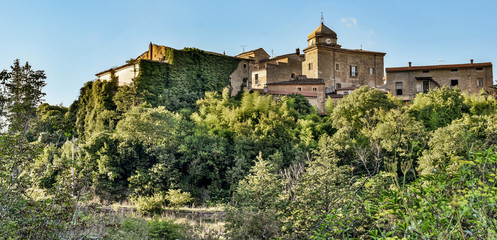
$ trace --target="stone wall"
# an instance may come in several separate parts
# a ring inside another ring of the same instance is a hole
[[[296,75],[297,76],[302,74],[302,62],[299,56],[295,55],[291,55],[285,58],[267,64],[267,83],[271,83],[278,82],[287,81],[292,79],[292,73],[295,79]]]
[[[383,85],[384,71],[384,53],[364,51],[360,50],[352,50],[328,47],[320,47],[319,46],[306,49],[306,59],[302,64],[303,74],[311,78],[320,78],[325,80],[325,85],[331,89],[343,87],[358,86],[378,87]],[[357,76],[351,76],[351,66],[357,66]],[[309,68],[309,64],[312,64],[312,69]],[[369,72],[371,67],[374,73]]]
[[[249,62],[245,60],[244,60],[239,63],[237,68],[230,76],[230,84],[232,89],[231,93],[231,97],[236,95],[241,91],[243,91],[246,86],[250,81],[250,71]]]
[[[386,89],[401,99],[406,100],[410,100],[414,98],[417,93],[423,92],[423,85],[429,89],[431,89],[442,86],[451,86],[452,80],[457,80],[457,86],[461,91],[473,94],[478,94],[483,89],[490,92],[490,88],[493,84],[493,77],[492,66],[481,67],[481,70],[477,70],[477,66],[471,67],[464,67],[441,68],[437,69],[421,69],[398,71],[389,71],[387,68],[387,76]],[[402,95],[398,95],[395,84],[397,83],[402,83],[403,88]]]
[[[280,95],[288,95],[293,93],[300,94],[307,98],[311,104],[311,105],[316,107],[320,113],[324,113],[325,109],[325,103],[326,97],[325,99],[324,84],[317,84],[313,85],[307,84],[285,85],[271,84],[267,86],[267,93],[271,94]]]

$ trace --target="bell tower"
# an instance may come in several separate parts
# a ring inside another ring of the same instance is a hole
[[[337,44],[337,34],[332,30],[323,24],[323,18],[320,25],[320,26],[308,35],[308,47],[316,46],[325,46],[336,47],[340,48],[341,46]]]

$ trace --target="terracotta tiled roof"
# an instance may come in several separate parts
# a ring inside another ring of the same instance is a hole
[[[267,83],[267,85],[324,85],[324,80],[322,79],[308,78],[304,78],[302,79],[298,79],[294,80],[286,81],[279,82]]]
[[[406,67],[404,67],[386,68],[386,72],[410,71],[431,70],[442,69],[463,68],[480,67],[491,67],[493,63],[489,62],[484,62],[486,63],[476,63],[470,64],[472,63],[462,64],[441,65],[416,66]]]
[[[266,51],[262,48],[258,48],[258,49],[251,50],[249,51],[243,52],[235,56],[239,56],[255,52],[261,50],[265,52]]]
[[[112,71],[116,71],[123,68],[136,64],[134,63],[129,63],[116,67],[111,68],[95,74],[97,77],[105,73]]]
[[[337,38],[337,34],[332,30],[330,29],[322,23],[321,24],[321,25],[308,35],[308,39],[310,39],[316,36],[328,36],[333,38]]]
[[[325,48],[330,49],[336,51],[346,52],[365,53],[373,54],[386,55],[386,53],[382,52],[365,50],[359,49],[355,49],[339,48],[331,46],[321,45],[315,45],[308,47],[303,51],[306,52],[310,50],[310,49],[319,48]]]
[[[350,90],[354,90],[360,87],[351,86],[349,87],[337,88],[336,91],[343,91]]]

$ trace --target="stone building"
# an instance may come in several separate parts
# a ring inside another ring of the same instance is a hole
[[[250,70],[251,70],[251,79],[250,83],[251,89],[263,89],[266,84],[271,83],[284,81],[297,78],[295,77],[302,74],[302,61],[303,55],[300,55],[300,51],[298,48],[295,53],[287,54],[272,58],[261,48],[258,49],[242,53],[236,56],[237,57],[253,60]]]
[[[407,67],[386,68],[386,76],[387,74],[385,89],[391,92],[399,98],[403,100],[412,100],[417,93],[423,92],[425,93],[434,88],[445,86],[457,87],[463,91],[473,94],[479,93],[483,89],[490,93],[493,82],[492,63],[488,62],[484,63],[474,63],[472,59],[470,63],[460,64],[444,65],[412,66],[411,62]]]
[[[114,77],[116,78],[119,86],[127,85],[131,84],[133,79],[137,77],[139,72],[139,64],[136,62],[131,62],[133,63],[128,63],[124,65],[106,70],[98,73],[96,75],[99,80],[105,81],[109,81]]]
[[[368,86],[374,88],[383,85],[384,71],[384,57],[387,53],[362,50],[342,48],[337,42],[337,34],[322,23],[321,25],[308,35],[308,47],[304,49],[305,59],[302,63],[302,74],[310,78],[319,78],[324,80],[327,93],[336,92],[336,89],[351,87]]]
[[[134,78],[138,77],[139,71],[139,60],[147,60],[168,63],[168,47],[150,43],[148,51],[144,52],[134,60],[128,62],[128,63],[121,66],[112,68],[98,73],[96,75],[99,80],[108,81],[115,77],[117,80],[119,86],[128,85],[132,84]],[[216,55],[240,60],[237,69],[229,76],[230,86],[232,89],[232,96],[236,95],[239,91],[243,90],[244,86],[248,84],[250,80],[250,74],[251,72],[249,67],[256,59],[234,57],[212,52],[202,51],[208,54]]]
[[[308,99],[311,105],[316,107],[319,113],[324,113],[324,104],[326,99],[324,79],[310,79],[302,75],[300,75],[291,80],[279,82],[267,83],[262,93],[277,95],[301,94]]]
[[[320,112],[324,111],[324,105],[327,96],[331,97],[335,102],[356,87],[365,86],[376,88],[384,84],[384,57],[387,53],[343,48],[337,42],[337,34],[322,23],[322,24],[307,36],[308,46],[301,55],[299,48],[295,53],[269,58],[268,54],[261,48],[237,55],[237,57],[254,60],[251,65],[251,88],[270,94],[285,95],[298,92],[308,98],[312,105],[317,107]]]

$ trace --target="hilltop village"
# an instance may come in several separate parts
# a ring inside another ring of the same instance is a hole
[[[308,47],[302,51],[298,48],[292,53],[271,57],[265,50],[261,48],[241,53],[235,56],[228,56],[223,54],[192,49],[179,50],[168,47],[150,43],[148,50],[136,58],[124,65],[106,70],[96,74],[99,80],[108,81],[115,78],[120,86],[133,84],[134,80],[140,73],[140,62],[145,61],[161,65],[165,64],[177,70],[187,71],[200,81],[206,80],[204,76],[215,76],[219,78],[221,83],[225,80],[231,89],[231,95],[235,96],[241,91],[258,91],[263,94],[281,95],[300,94],[307,98],[311,104],[317,108],[319,112],[324,113],[324,106],[326,99],[330,98],[335,102],[355,89],[362,86],[378,89],[384,92],[391,92],[400,99],[406,101],[412,100],[416,94],[421,92],[425,93],[432,89],[443,86],[457,87],[463,91],[472,94],[483,92],[490,93],[493,85],[492,62],[476,63],[471,59],[468,63],[445,65],[413,66],[410,61],[408,66],[400,67],[384,68],[384,60],[385,52],[368,51],[361,49],[350,49],[342,48],[338,41],[338,34],[322,23],[307,36]],[[207,56],[230,63],[232,67],[218,71],[220,61],[207,61]],[[174,56],[186,56],[180,68]],[[171,74],[163,74],[162,78],[169,86]],[[176,85],[180,85],[189,80],[191,85],[191,79],[177,79]],[[210,90],[216,90],[214,86],[206,87]]]

